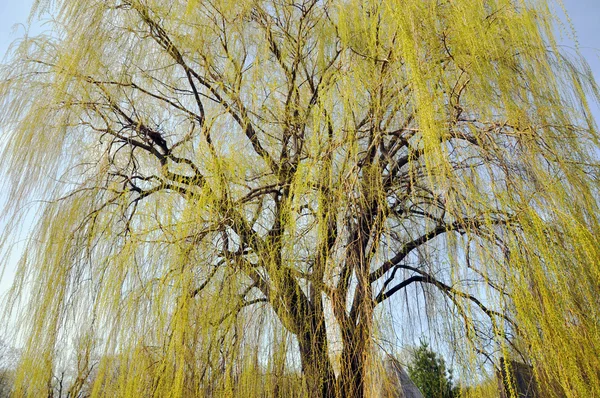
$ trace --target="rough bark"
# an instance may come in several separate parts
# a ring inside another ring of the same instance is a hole
[[[308,396],[313,397],[332,398],[336,397],[336,380],[332,365],[329,357],[324,322],[321,326],[317,325],[317,330],[305,330],[298,338],[302,367],[302,371],[305,377],[308,392]]]

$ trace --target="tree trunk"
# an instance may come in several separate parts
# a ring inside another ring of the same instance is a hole
[[[340,360],[340,373],[338,383],[338,390],[341,397],[362,398],[366,396],[368,361],[373,324],[373,317],[372,319],[373,307],[370,285],[359,281],[355,297],[355,302],[357,311],[351,311],[349,318],[346,318],[345,326],[341,331],[343,344],[343,348]],[[370,299],[364,299],[365,296]]]
[[[366,352],[366,341],[362,338],[360,330],[362,328],[359,324],[355,330],[349,330],[344,338],[344,346],[340,360],[340,373],[338,383],[339,396],[344,397],[361,398],[365,397],[365,378]]]
[[[302,371],[307,384],[308,397],[336,398],[336,393],[335,389],[336,383],[335,375],[330,360],[325,339],[324,326],[322,334],[319,330],[315,333],[309,332],[304,334],[304,336],[298,336],[302,367]]]
[[[330,360],[328,346],[325,319],[322,304],[319,300],[315,300],[310,306],[310,310],[297,336],[298,338],[302,367],[302,371],[307,384],[308,397],[336,398],[336,377]]]
[[[279,298],[275,300],[274,308],[284,327],[296,335],[298,341],[303,375],[306,382],[309,398],[336,398],[336,377],[329,357],[325,319],[322,303],[319,298],[311,302],[302,291],[288,270],[284,269],[278,276]]]

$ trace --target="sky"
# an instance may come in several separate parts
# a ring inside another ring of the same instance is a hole
[[[576,32],[578,45],[582,54],[589,63],[596,78],[600,83],[600,0],[563,0]],[[10,43],[24,35],[26,31],[25,27],[33,0],[0,0],[0,60],[3,59]],[[7,290],[12,280],[13,270],[10,264],[0,279],[0,299]],[[567,37],[563,37],[561,42],[572,47],[574,43]],[[596,120],[600,121],[600,108],[596,105],[595,110]],[[31,33],[37,33],[43,29],[36,23]],[[0,125],[0,134],[2,134],[2,129]]]
[[[25,32],[24,26],[16,26],[19,24],[24,24],[27,22],[29,11],[33,2],[32,0],[23,0],[19,1],[9,0],[0,0],[0,57],[3,58],[10,43],[17,38],[22,36]]]
[[[594,70],[596,79],[600,81],[600,0],[565,0],[565,5],[570,16],[577,34],[581,51]]]

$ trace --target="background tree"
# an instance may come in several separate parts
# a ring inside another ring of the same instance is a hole
[[[396,333],[410,332],[425,296],[428,324],[456,345],[466,374],[507,350],[518,335],[521,349],[538,365],[540,380],[558,380],[568,397],[600,395],[599,283],[598,136],[585,95],[598,93],[585,65],[560,53],[553,38],[554,18],[545,0],[417,0],[281,1],[62,0],[35,2],[34,15],[52,15],[50,33],[16,42],[2,71],[0,121],[7,133],[2,157],[9,199],[6,237],[28,217],[21,204],[40,200],[33,232],[19,266],[13,297],[24,297],[20,329],[25,348],[16,377],[17,396],[46,396],[54,370],[72,357],[75,381],[90,373],[90,358],[102,358],[94,373],[92,396],[253,396],[261,375],[302,373],[302,387],[294,390],[312,397],[365,396],[378,365],[376,352]],[[269,391],[278,395],[276,376]],[[82,387],[74,381],[72,396]]]
[[[410,364],[408,366],[408,373],[411,379],[422,393],[425,398],[449,398],[458,397],[459,393],[453,386],[452,375],[451,370],[446,368],[444,359],[429,348],[429,346],[425,341],[421,341],[419,346],[414,348]]]
[[[9,369],[2,368],[0,371],[0,398],[9,398],[13,387],[13,374],[14,372]]]
[[[7,344],[4,340],[0,339],[0,398],[9,398],[12,390],[13,391],[15,370],[17,365],[19,354],[17,350]]]

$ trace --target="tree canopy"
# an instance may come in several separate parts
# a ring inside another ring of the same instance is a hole
[[[15,379],[17,396],[44,396],[57,389],[55,374],[70,368],[69,393],[97,396],[264,396],[357,397],[375,395],[382,354],[409,343],[418,326],[455,349],[457,377],[467,382],[497,366],[500,357],[519,356],[532,365],[537,379],[550,395],[577,397],[600,395],[600,237],[598,182],[599,134],[589,106],[599,93],[585,61],[560,49],[554,37],[559,5],[545,0],[202,0],[37,0],[31,16],[48,18],[48,33],[16,41],[0,74],[0,124],[4,130],[2,164],[8,199],[3,247],[9,249],[11,232],[31,219],[23,204],[35,203],[35,223],[19,266],[10,307],[19,320],[19,334],[25,346]]]

